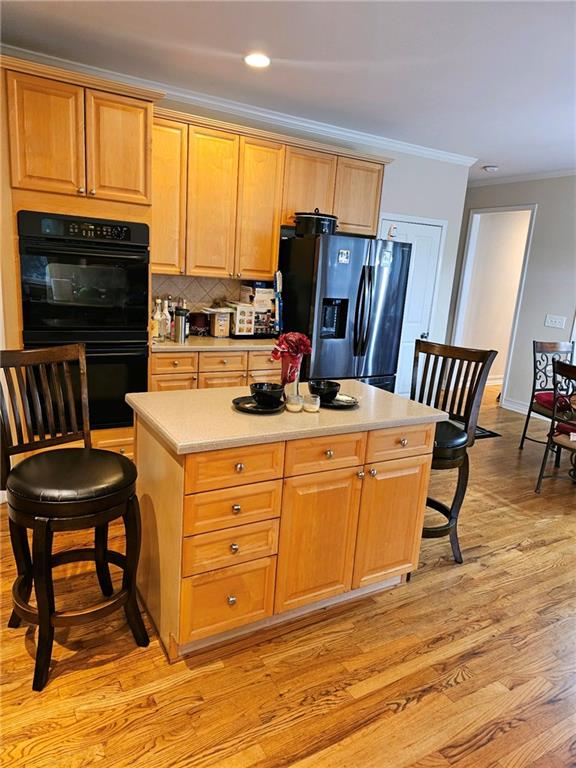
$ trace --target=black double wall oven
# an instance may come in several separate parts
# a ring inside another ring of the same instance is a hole
[[[19,211],[18,221],[24,348],[31,349],[81,342],[86,344],[91,428],[129,427],[133,422],[132,411],[125,403],[125,393],[147,390],[148,354],[149,229],[146,224],[66,216],[50,213]]]

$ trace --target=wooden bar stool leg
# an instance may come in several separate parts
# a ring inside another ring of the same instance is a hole
[[[141,537],[141,525],[138,499],[135,494],[128,500],[125,512],[123,516],[126,534],[126,562],[123,577],[122,589],[127,589],[130,595],[124,607],[127,620],[137,645],[144,647],[149,645],[149,638],[137,603],[136,584],[136,575],[140,551]]]
[[[36,518],[33,531],[32,567],[39,621],[35,667],[32,690],[41,691],[47,682],[52,651],[54,632],[52,618],[55,608],[51,565],[53,533],[50,527],[50,521],[45,518]]]
[[[103,595],[107,597],[113,595],[113,587],[107,557],[108,535],[108,523],[101,525],[95,527],[95,558],[96,570],[99,583]]]
[[[18,576],[24,576],[25,592],[23,595],[25,602],[28,602],[32,588],[32,562],[26,528],[18,525],[9,518],[9,528],[12,547],[17,569]],[[18,628],[21,624],[21,619],[13,609],[7,626],[11,628]]]
[[[459,467],[457,485],[455,495],[450,510],[450,517],[449,521],[451,525],[449,533],[452,550],[455,561],[461,564],[463,560],[460,548],[457,531],[458,518],[461,507],[465,497],[469,476],[469,463],[468,454],[466,453],[462,465]]]

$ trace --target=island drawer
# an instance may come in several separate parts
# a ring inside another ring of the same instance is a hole
[[[160,353],[152,353],[150,356],[150,370],[151,374],[182,373],[196,373],[198,370],[198,353],[184,353],[180,354]]]
[[[284,458],[284,442],[216,450],[187,455],[185,466],[185,493],[194,493],[225,488],[281,478],[283,474]]]
[[[273,358],[270,351],[251,351],[249,354],[249,358],[248,367],[250,372],[257,371],[262,371],[266,370],[271,371],[281,371],[281,361]]]
[[[282,493],[282,480],[264,482],[185,496],[183,534],[189,536],[279,517]]]
[[[200,372],[216,372],[241,370],[245,371],[247,367],[247,352],[236,351],[230,352],[199,352],[199,368]]]
[[[398,427],[371,431],[368,435],[366,458],[367,463],[431,453],[433,448],[435,429],[435,424]]]
[[[366,450],[366,433],[351,433],[330,436],[288,441],[286,447],[285,477],[312,473],[324,470],[345,468],[363,464]]]
[[[275,519],[188,537],[183,540],[183,551],[182,576],[185,577],[271,555],[276,554],[278,547],[279,519]]]
[[[273,611],[274,590],[276,566],[276,557],[265,557],[245,563],[182,579],[181,586],[181,606],[179,636],[180,644],[211,635],[220,633],[271,616]]]
[[[238,386],[245,386],[247,379],[247,374],[244,372],[239,372],[229,371],[226,373],[199,373],[198,389]]]

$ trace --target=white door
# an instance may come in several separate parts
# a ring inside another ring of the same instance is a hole
[[[412,373],[414,350],[414,343],[417,338],[428,338],[437,270],[442,234],[442,226],[400,221],[389,218],[381,218],[379,237],[386,239],[391,227],[395,227],[393,240],[410,243],[412,247],[405,308],[402,330],[395,390],[397,394],[409,397]]]

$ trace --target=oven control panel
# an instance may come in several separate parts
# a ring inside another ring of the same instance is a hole
[[[123,225],[92,224],[79,221],[77,222],[68,222],[67,234],[72,237],[80,237],[90,239],[94,239],[124,241],[130,240],[130,227]]]
[[[139,222],[121,221],[62,215],[54,213],[46,213],[22,210],[17,212],[19,238],[41,238],[51,242],[55,239],[66,241],[88,241],[104,243],[113,241],[119,244],[129,244],[133,246],[149,246],[149,225]]]

